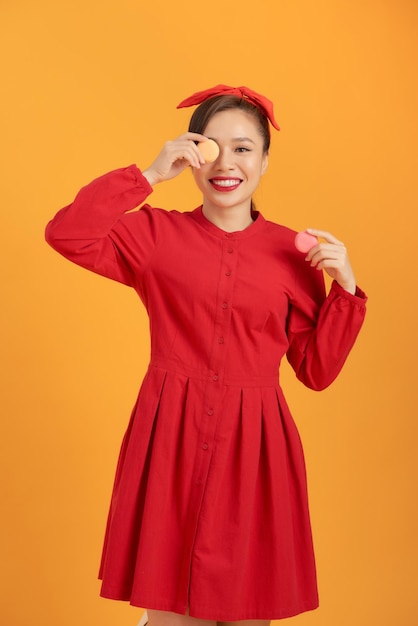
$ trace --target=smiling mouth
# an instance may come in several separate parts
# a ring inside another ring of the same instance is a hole
[[[235,190],[241,184],[242,180],[237,178],[214,178],[209,181],[215,190],[223,192],[229,192]]]

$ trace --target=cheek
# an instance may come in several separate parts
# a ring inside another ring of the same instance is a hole
[[[249,164],[248,162],[248,173],[252,175],[250,176],[256,177],[260,177],[264,172],[266,168],[266,159],[258,154],[257,157],[253,159]]]
[[[260,178],[263,172],[263,164],[259,161],[261,160],[257,160],[257,161],[252,164],[251,163],[251,168],[249,168],[248,173],[251,178],[255,182],[257,182]]]
[[[203,191],[204,187],[205,179],[204,174],[203,176],[202,171],[195,168],[192,168],[192,173],[194,181],[199,190]]]

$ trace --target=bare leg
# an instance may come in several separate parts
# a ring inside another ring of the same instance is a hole
[[[187,614],[183,615],[172,612],[148,609],[147,611],[148,615],[148,626],[218,626],[216,621],[200,619],[191,617]]]
[[[148,614],[146,610],[145,610],[137,626],[147,626],[148,622]]]
[[[169,626],[270,626],[270,620],[243,620],[226,622],[206,620],[190,617],[188,614],[184,615],[166,611],[152,610],[147,610],[144,614],[138,625],[139,626]]]

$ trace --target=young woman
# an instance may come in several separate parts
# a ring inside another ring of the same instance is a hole
[[[188,98],[180,106],[200,104],[193,114],[188,132],[166,143],[154,162],[142,172],[134,165],[105,174],[82,189],[72,204],[61,210],[47,226],[46,239],[55,249],[75,263],[134,288],[149,312],[151,337],[151,359],[120,452],[101,563],[102,595],[148,609],[150,626],[204,626],[210,622],[263,621],[288,617],[317,607],[318,600],[303,453],[298,433],[278,382],[279,364],[285,354],[300,381],[312,389],[323,389],[336,378],[356,338],[364,318],[366,297],[356,283],[344,245],[327,231],[310,231],[324,240],[302,255],[294,246],[295,231],[264,219],[252,204],[252,196],[267,168],[270,139],[269,121],[277,129],[271,101],[251,90],[221,85]],[[203,198],[202,205],[189,212],[166,211],[144,204],[153,187],[180,174],[190,166]],[[219,156],[212,162],[205,162],[199,145],[210,137],[219,146]],[[327,296],[321,269],[335,279]]]

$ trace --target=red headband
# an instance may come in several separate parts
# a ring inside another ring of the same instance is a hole
[[[180,108],[198,105],[210,98],[225,95],[234,95],[247,100],[258,108],[269,120],[273,127],[280,131],[280,129],[274,117],[273,104],[269,99],[244,86],[236,87],[228,87],[230,86],[220,84],[212,88],[195,93],[181,102],[176,108]]]

